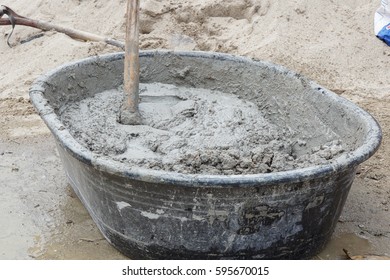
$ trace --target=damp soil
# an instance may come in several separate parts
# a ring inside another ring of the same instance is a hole
[[[137,167],[191,174],[229,175],[266,173],[290,170],[329,163],[344,152],[343,142],[334,134],[333,139],[328,139],[316,146],[306,147],[308,138],[300,139],[297,132],[288,127],[269,121],[256,103],[243,99],[236,95],[224,93],[217,90],[181,87],[169,84],[151,83],[140,85],[140,110],[143,120],[143,125],[133,126],[118,124],[117,118],[124,96],[121,88],[106,91],[62,107],[59,114],[63,123],[78,142],[98,155],[107,157],[128,164],[130,168]]]

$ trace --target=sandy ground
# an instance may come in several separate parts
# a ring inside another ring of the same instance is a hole
[[[380,0],[346,0],[342,1],[300,0],[287,1],[249,0],[192,0],[163,1],[141,0],[142,11],[141,22],[141,49],[162,49],[216,51],[242,55],[281,64],[314,80],[364,108],[377,119],[383,130],[383,143],[376,155],[361,165],[330,245],[316,258],[327,259],[344,259],[343,247],[355,255],[368,254],[390,255],[390,187],[388,171],[390,160],[390,144],[388,140],[390,129],[390,110],[386,103],[390,98],[390,87],[388,81],[388,68],[390,64],[390,48],[373,36],[373,16]],[[0,259],[121,259],[125,258],[105,241],[66,181],[52,137],[29,102],[28,90],[32,82],[41,74],[64,63],[89,56],[118,51],[114,47],[99,43],[76,41],[62,34],[47,32],[39,38],[27,41],[33,36],[42,32],[30,28],[18,26],[11,40],[13,47],[9,48],[4,37],[10,31],[9,27],[0,26],[0,51],[2,64],[0,68]],[[59,1],[41,1],[3,0],[0,4],[9,6],[22,15],[52,22],[123,40],[125,1],[81,0]]]

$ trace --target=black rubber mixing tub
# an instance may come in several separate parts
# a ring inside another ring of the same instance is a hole
[[[288,259],[308,258],[319,252],[329,240],[337,222],[354,178],[356,167],[376,152],[381,140],[381,131],[376,121],[367,113],[350,102],[312,82],[282,67],[267,63],[224,54],[195,52],[150,52],[141,52],[141,83],[157,82],[182,86],[214,89],[233,94],[257,103],[264,111],[269,121],[289,128],[302,138],[307,139],[307,150],[319,143],[330,134],[337,134],[347,146],[345,152],[328,164],[275,173],[230,176],[183,174],[129,167],[125,164],[94,153],[78,143],[59,119],[58,114],[67,104],[119,86],[123,79],[123,54],[113,54],[90,58],[62,66],[37,80],[30,90],[31,101],[55,137],[66,174],[72,186],[107,240],[120,251],[132,258],[175,259]]]

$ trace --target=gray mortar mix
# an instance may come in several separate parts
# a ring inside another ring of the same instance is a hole
[[[122,88],[98,93],[92,98],[87,98],[77,103],[71,103],[61,109],[60,117],[71,133],[80,143],[101,156],[107,156],[133,166],[192,174],[213,174],[217,175],[252,174],[282,171],[330,163],[333,158],[340,155],[344,150],[341,140],[336,138],[317,147],[307,149],[306,153],[294,154],[294,146],[299,145],[301,151],[306,145],[306,141],[293,139],[291,128],[278,126],[267,121],[256,104],[239,98],[234,95],[212,90],[180,87],[166,84],[155,83],[151,84],[140,84],[140,111],[145,125],[135,126],[120,125],[117,121],[117,116],[124,97]]]

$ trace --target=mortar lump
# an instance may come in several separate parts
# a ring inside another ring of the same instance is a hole
[[[289,170],[327,163],[344,151],[341,140],[335,139],[315,148],[308,148],[307,153],[297,155],[294,151],[297,146],[306,147],[306,141],[299,138],[299,134],[286,127],[280,127],[267,121],[255,104],[232,95],[213,90],[186,88],[163,84],[156,83],[152,84],[140,84],[140,111],[145,125],[135,126],[120,125],[117,121],[117,116],[124,97],[122,88],[102,92],[76,103],[69,104],[61,110],[61,120],[78,142],[100,156],[106,156],[129,165],[129,168],[137,167],[191,174],[205,174],[224,175],[265,173]]]

